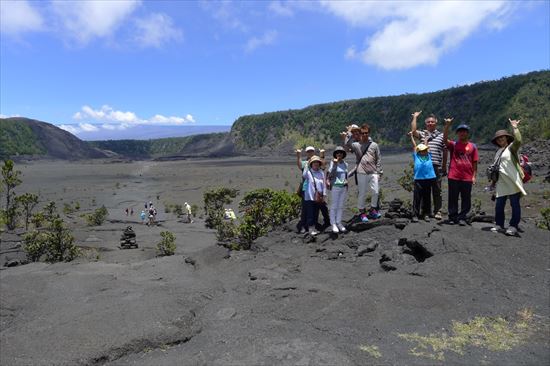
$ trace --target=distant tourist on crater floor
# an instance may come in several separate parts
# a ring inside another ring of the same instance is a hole
[[[383,172],[381,162],[381,156],[378,144],[370,138],[371,127],[367,124],[362,124],[360,132],[360,141],[353,141],[352,132],[348,132],[345,142],[345,147],[356,155],[356,166],[349,175],[355,175],[355,180],[359,190],[357,204],[361,221],[366,222],[370,219],[377,219],[381,217],[379,210],[379,180]],[[366,211],[365,202],[367,192],[371,193],[370,209]]]
[[[194,221],[192,219],[192,209],[190,205],[186,202],[184,204],[186,212],[187,218],[187,222],[189,223],[193,223]]]
[[[145,210],[142,210],[140,214],[140,217],[142,224],[145,224],[146,215]]]
[[[518,127],[520,120],[513,120],[509,119],[513,132],[513,136],[507,130],[500,130],[496,132],[491,142],[498,147],[491,169],[496,173],[492,175],[491,185],[495,190],[496,203],[495,204],[495,226],[490,230],[494,232],[504,232],[508,235],[513,236],[517,235],[519,223],[521,219],[521,213],[520,198],[527,194],[523,185],[524,172],[520,165],[519,149],[522,141],[521,134]],[[505,206],[508,198],[512,209],[512,213],[508,229],[505,230],[504,224],[505,218]]]
[[[443,133],[437,130],[437,125],[438,121],[435,115],[433,114],[428,115],[425,120],[425,130],[417,130],[417,118],[423,111],[417,111],[412,114],[411,130],[415,138],[420,139],[422,143],[428,146],[428,150],[430,154],[436,178],[432,183],[431,189],[433,198],[433,217],[438,220],[442,219],[441,211],[442,205],[442,192],[441,188],[442,178],[446,174],[447,160],[446,141],[444,140]]]
[[[340,146],[338,146],[333,153],[333,159],[330,164],[328,171],[327,182],[327,187],[331,192],[330,217],[330,221],[332,225],[332,231],[335,233],[344,233],[347,231],[342,222],[343,211],[347,197],[348,185],[348,165],[344,160],[347,154],[344,148]]]
[[[465,124],[460,124],[455,131],[458,138],[456,141],[447,140],[448,132],[454,118],[445,118],[444,136],[450,156],[450,161],[448,179],[448,219],[444,223],[451,224],[458,224],[464,227],[467,223],[466,220],[471,208],[471,195],[472,187],[476,182],[478,160],[479,160],[477,145],[469,141],[470,127]],[[458,206],[459,196],[461,201],[460,212]]]

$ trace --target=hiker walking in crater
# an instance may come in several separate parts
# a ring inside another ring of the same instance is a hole
[[[517,235],[521,214],[520,198],[526,194],[523,184],[524,172],[520,165],[519,149],[522,141],[521,134],[518,127],[520,120],[513,120],[509,119],[513,132],[513,136],[507,130],[500,130],[496,132],[491,142],[498,147],[493,163],[490,169],[496,173],[491,175],[491,186],[494,187],[496,200],[495,207],[495,226],[490,230],[494,232],[505,232],[506,235],[513,236]],[[512,215],[510,220],[508,229],[504,229],[505,213],[505,205],[509,198],[512,211]]]
[[[317,156],[312,156],[306,168],[304,168],[303,175],[304,180],[307,182],[307,188],[304,193],[304,197],[306,212],[305,230],[308,231],[312,235],[316,235],[319,233],[316,229],[319,211],[321,206],[326,204],[326,199],[327,191],[326,187],[325,174],[321,167],[323,160]]]
[[[460,124],[455,131],[458,138],[456,141],[447,140],[448,132],[454,118],[445,118],[444,137],[450,156],[450,161],[448,179],[448,220],[445,221],[446,224],[458,224],[462,226],[467,225],[466,220],[471,208],[471,195],[472,187],[476,182],[478,160],[479,160],[477,145],[469,141],[470,126],[464,124]],[[459,196],[461,201],[460,212],[458,206]]]
[[[187,222],[189,223],[193,223],[194,221],[192,219],[192,207],[186,202],[185,201],[184,205],[186,212],[187,218]]]
[[[340,146],[338,146],[333,153],[333,159],[330,164],[328,171],[327,182],[327,188],[331,190],[330,221],[332,225],[332,231],[335,233],[344,233],[347,231],[342,222],[343,211],[347,195],[348,185],[348,165],[344,160],[347,154],[344,148]]]
[[[371,130],[369,124],[362,124],[361,131],[360,141],[352,142],[351,132],[348,133],[345,147],[356,155],[356,167],[349,175],[354,175],[359,191],[357,205],[360,212],[360,220],[367,223],[369,219],[377,219],[381,217],[379,210],[379,181],[380,177],[383,173],[381,162],[381,156],[378,144],[370,138],[370,134]],[[365,205],[366,196],[368,191],[371,193],[371,199],[370,208],[367,212]]]
[[[431,189],[433,198],[433,217],[438,220],[442,219],[441,211],[442,205],[442,192],[441,188],[442,178],[446,174],[447,164],[447,159],[446,142],[443,137],[443,133],[437,130],[437,126],[438,120],[434,114],[430,114],[425,120],[425,130],[417,130],[417,118],[423,111],[417,111],[412,114],[411,130],[414,137],[420,139],[423,144],[428,146],[428,150],[430,155],[436,177],[436,179],[432,181],[432,185]]]
[[[302,178],[298,192],[302,199],[301,210],[301,217],[297,227],[299,233],[306,233],[306,212],[304,196],[307,189],[307,182],[302,176]],[[315,149],[312,145],[305,148],[306,155],[306,159],[302,159],[302,150],[297,148],[296,153],[296,159],[297,166],[303,174],[305,168],[309,167],[309,161],[315,154]],[[324,222],[324,226],[328,228],[330,220],[328,210],[325,203],[324,205],[319,207],[323,216]],[[319,157],[322,162],[322,166],[324,166],[325,153],[325,149],[320,149],[319,153]]]

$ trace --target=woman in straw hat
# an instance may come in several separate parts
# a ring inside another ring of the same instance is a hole
[[[421,216],[425,221],[429,221],[429,217],[431,214],[431,190],[436,178],[435,170],[434,169],[431,154],[427,145],[423,143],[417,145],[415,141],[413,132],[409,132],[409,133],[413,147],[414,171],[414,182],[413,205],[413,222],[418,222]]]
[[[304,199],[306,215],[305,229],[308,230],[311,235],[316,235],[319,233],[316,228],[320,206],[325,203],[326,193],[326,189],[325,174],[321,168],[322,160],[319,156],[313,156],[309,159],[308,166],[304,168],[303,177],[307,183],[307,188],[304,192]]]
[[[518,227],[521,217],[520,198],[526,194],[522,181],[524,174],[520,164],[520,160],[518,151],[521,145],[521,136],[518,126],[521,120],[514,120],[508,119],[513,130],[513,136],[506,130],[500,130],[496,132],[491,142],[498,147],[492,167],[499,174],[493,175],[491,186],[495,187],[496,204],[495,207],[495,226],[490,230],[494,232],[504,232],[508,235],[513,236],[517,235]],[[507,199],[509,199],[512,209],[512,216],[510,220],[508,229],[504,230],[505,213],[504,210]]]
[[[348,165],[344,160],[347,154],[345,150],[342,146],[338,146],[333,153],[333,159],[330,164],[328,172],[327,186],[331,191],[330,221],[332,225],[332,231],[335,233],[344,233],[347,231],[342,222],[343,209],[347,195],[348,185]]]

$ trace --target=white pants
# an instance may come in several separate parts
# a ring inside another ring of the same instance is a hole
[[[331,191],[330,219],[330,224],[337,224],[337,225],[341,224],[343,211],[347,195],[347,187],[333,187]]]
[[[379,174],[367,174],[357,173],[359,194],[358,195],[357,208],[361,210],[365,209],[365,199],[368,190],[371,194],[371,207],[375,208],[378,206],[379,190]]]

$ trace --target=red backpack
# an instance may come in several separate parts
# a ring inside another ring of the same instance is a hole
[[[528,156],[524,154],[520,154],[520,165],[524,174],[523,180],[522,178],[523,183],[526,183],[530,181],[532,177],[532,169],[529,162]]]

